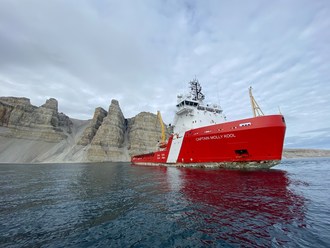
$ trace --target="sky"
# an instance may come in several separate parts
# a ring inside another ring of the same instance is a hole
[[[145,0],[141,1],[71,0],[0,0],[0,96],[18,96],[30,98],[32,105],[40,106],[50,97],[56,98],[59,103],[59,111],[74,119],[91,119],[97,106],[108,110],[112,99],[117,99],[125,117],[130,118],[143,111],[155,113],[160,110],[166,124],[173,122],[177,94],[188,92],[188,82],[196,77],[202,85],[206,103],[220,104],[228,121],[252,117],[248,88],[252,85],[254,97],[265,114],[276,114],[280,111],[286,118],[287,129],[285,143],[286,148],[330,148],[330,0],[237,1],[201,0]]]

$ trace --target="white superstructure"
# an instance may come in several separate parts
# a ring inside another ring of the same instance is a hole
[[[201,92],[201,87],[198,81],[196,79],[190,82],[190,86],[191,92],[186,95],[177,95],[177,108],[173,125],[174,125],[174,133],[182,134],[186,131],[197,128],[221,123],[225,121],[225,117],[222,113],[222,109],[218,105],[214,104],[211,105],[202,103],[205,97]]]

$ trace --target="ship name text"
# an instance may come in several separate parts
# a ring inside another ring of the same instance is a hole
[[[217,135],[205,136],[196,138],[196,142],[197,141],[212,140],[221,139],[236,138],[235,134],[231,133],[222,135]]]

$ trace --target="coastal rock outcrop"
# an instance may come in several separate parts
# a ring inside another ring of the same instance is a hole
[[[30,100],[29,98],[23,97],[0,97],[0,102],[4,102],[8,104],[13,106],[22,105],[31,105]]]
[[[14,108],[13,106],[1,101],[0,99],[0,126],[8,126],[10,115],[12,111]]]
[[[87,156],[90,161],[125,161],[129,160],[127,152],[125,138],[126,125],[126,121],[117,100],[112,100],[109,109],[108,114],[103,120],[102,125],[98,129],[91,143]]]
[[[160,139],[161,133],[161,127],[158,119],[156,115],[151,113],[143,112],[132,118],[125,119],[117,100],[112,100],[108,113],[100,107],[95,110],[94,116],[89,126],[85,130],[77,145],[89,146],[87,148],[87,159],[90,161],[129,161],[131,156],[141,153],[151,152],[157,149],[157,144]]]
[[[157,117],[157,115],[147,112],[142,112],[137,115],[129,120],[128,125],[128,135],[129,145],[128,147],[130,155],[133,155],[155,151],[157,149],[157,145],[160,140],[161,136],[161,126]]]
[[[88,127],[85,129],[82,136],[78,142],[78,145],[82,145],[85,146],[91,143],[91,142],[102,123],[105,116],[106,118],[107,114],[107,111],[100,107],[99,107],[95,109],[94,115],[92,120]]]
[[[0,125],[9,128],[2,135],[8,137],[21,138],[46,141],[51,142],[59,142],[67,137],[66,133],[70,133],[71,131],[72,123],[68,117],[62,113],[58,113],[58,104],[56,99],[52,98],[47,100],[45,104],[39,107],[37,107],[31,104],[29,98],[5,97],[0,97]]]
[[[88,121],[83,121],[71,119],[64,114],[58,112],[58,103],[56,99],[52,98],[48,99],[44,104],[39,107],[32,105],[28,98],[6,97],[0,97],[0,159],[4,158],[6,162],[91,162],[114,161],[129,161],[131,156],[137,154],[155,151],[158,142],[161,136],[161,126],[156,114],[144,112],[140,113],[134,117],[126,119],[124,116],[117,100],[112,100],[108,112],[100,107],[95,109],[93,119]],[[20,151],[21,157],[16,157],[17,151]]]

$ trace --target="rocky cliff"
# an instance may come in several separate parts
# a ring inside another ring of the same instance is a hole
[[[78,143],[87,147],[87,157],[88,161],[129,161],[132,155],[154,151],[160,138],[161,130],[159,122],[156,115],[151,113],[143,112],[132,118],[126,119],[123,114],[118,101],[113,99],[112,101],[107,114],[105,110],[96,109],[93,119],[91,123],[92,129],[86,129],[82,138],[82,141]],[[85,140],[86,134],[89,138]]]
[[[8,128],[5,130],[3,129],[2,136],[13,138],[40,140],[50,142],[58,142],[67,138],[67,134],[71,134],[72,123],[69,117],[62,113],[58,113],[58,103],[56,99],[52,98],[47,100],[42,106],[38,107],[31,104],[29,98],[4,97],[0,97],[0,126]]]
[[[78,142],[78,145],[82,145],[85,146],[91,143],[91,142],[102,123],[105,116],[106,118],[107,114],[107,111],[100,107],[99,107],[95,109],[94,115],[92,120],[88,126],[84,131]]]
[[[108,115],[104,118],[102,124],[98,129],[94,137],[91,141],[87,156],[90,161],[125,161],[129,160],[125,139],[126,128],[126,121],[120,108],[119,104],[117,100],[112,100],[111,104],[108,111]]]
[[[128,128],[127,132],[129,143],[129,147],[128,147],[130,155],[135,155],[154,151],[157,149],[157,145],[160,140],[161,134],[161,127],[158,119],[156,115],[151,113],[146,112],[142,112],[134,117],[128,120]],[[167,136],[169,135],[169,131],[167,131]]]
[[[107,112],[102,108],[96,108],[92,119],[88,121],[73,120],[62,113],[58,113],[58,104],[57,100],[52,98],[47,100],[44,104],[39,107],[33,106],[28,98],[0,97],[0,162],[91,162],[114,161],[129,161],[131,156],[136,154],[154,151],[160,138],[161,128],[156,115],[151,113],[143,112],[132,118],[125,118],[117,100],[112,100]],[[17,156],[11,155],[19,153]]]

